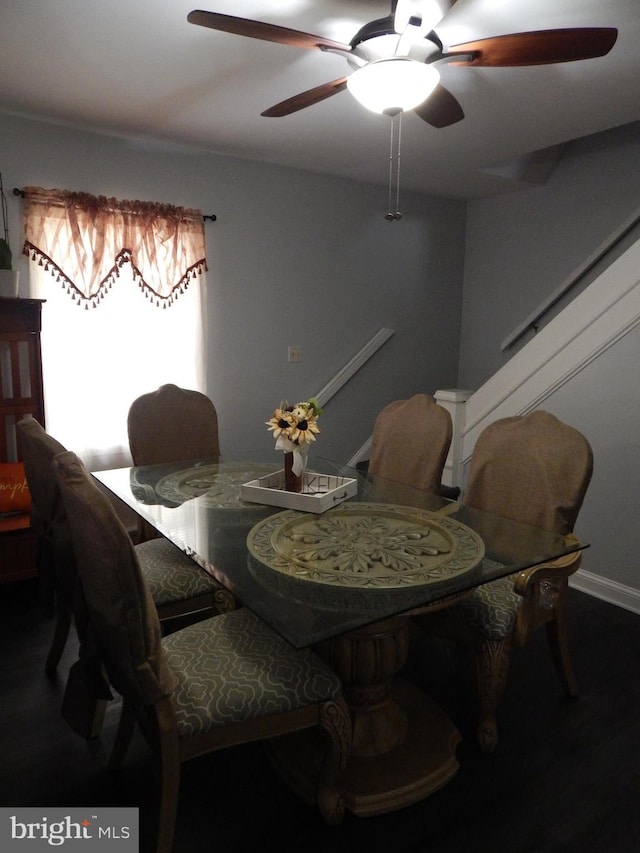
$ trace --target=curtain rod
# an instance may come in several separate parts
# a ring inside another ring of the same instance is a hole
[[[23,198],[25,195],[24,190],[14,187],[13,190],[13,196],[19,196]],[[214,222],[217,220],[217,216],[214,214],[209,215],[203,215],[203,221],[210,221]]]

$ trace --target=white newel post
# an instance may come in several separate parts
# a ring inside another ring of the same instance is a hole
[[[463,434],[465,419],[466,402],[473,392],[469,390],[457,389],[443,389],[435,392],[434,397],[437,403],[449,412],[452,420],[452,441],[443,473],[442,481],[444,485],[463,487],[463,462],[462,458]]]

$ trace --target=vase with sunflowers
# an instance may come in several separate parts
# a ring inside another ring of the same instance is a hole
[[[302,488],[302,475],[306,467],[309,448],[320,431],[316,420],[323,413],[316,398],[312,398],[292,405],[285,401],[276,408],[272,417],[266,424],[276,440],[275,449],[284,451],[285,491],[301,492]]]

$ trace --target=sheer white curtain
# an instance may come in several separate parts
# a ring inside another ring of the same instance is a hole
[[[205,275],[198,276],[169,308],[159,307],[146,298],[126,266],[121,270],[119,278],[97,307],[87,309],[73,301],[59,282],[35,262],[30,261],[30,282],[32,295],[43,298],[42,347],[46,423],[47,431],[67,447],[77,453],[91,470],[130,464],[126,423],[128,408],[136,396],[171,382],[183,387],[204,390],[205,337],[203,319],[206,315],[204,301],[206,289]]]

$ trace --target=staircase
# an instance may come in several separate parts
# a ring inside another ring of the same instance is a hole
[[[589,570],[580,570],[573,585],[598,597],[640,613],[640,578],[636,569],[640,543],[640,535],[636,509],[640,486],[640,361],[633,356],[640,351],[640,239],[628,247],[476,392],[444,389],[435,393],[436,400],[452,413],[454,435],[443,482],[464,488],[465,471],[480,432],[490,423],[499,418],[526,413],[544,407],[586,434],[594,447],[595,473],[575,532],[591,544],[584,561]],[[598,377],[600,382],[591,382],[590,376]]]

